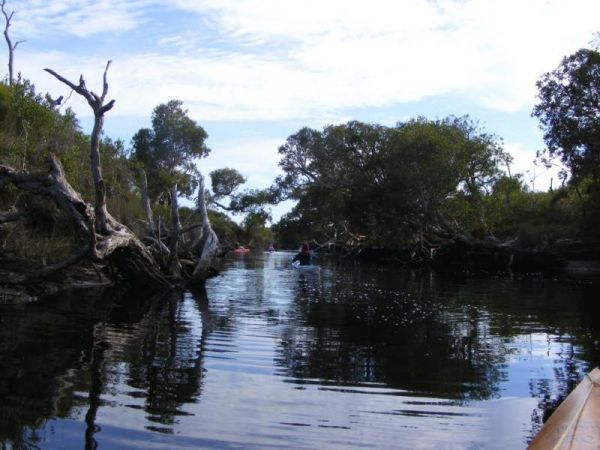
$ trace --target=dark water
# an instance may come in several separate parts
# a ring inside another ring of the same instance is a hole
[[[290,253],[258,254],[229,259],[221,276],[209,281],[204,292],[174,294],[162,299],[137,298],[131,293],[115,303],[114,296],[71,295],[22,305],[0,303],[0,441],[4,448],[82,449],[277,448],[378,448],[524,448],[550,411],[600,359],[599,283],[574,277],[451,277],[387,269],[334,266],[322,260],[320,272],[289,269]]]

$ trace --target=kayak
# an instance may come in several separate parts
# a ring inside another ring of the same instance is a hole
[[[300,261],[296,261],[292,263],[292,267],[299,270],[304,271],[313,271],[320,270],[320,266],[314,265],[302,265],[298,262]]]
[[[239,254],[246,253],[250,252],[250,249],[245,248],[241,247],[233,250],[233,253]]]
[[[550,417],[530,444],[528,449],[588,449],[597,448],[600,441],[600,369],[596,368],[587,375],[567,397]]]

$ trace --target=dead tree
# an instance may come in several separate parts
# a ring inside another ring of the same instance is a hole
[[[31,274],[21,274],[8,281],[23,282],[29,279],[43,277],[70,266],[78,262],[86,256],[95,257],[95,249],[94,214],[92,209],[70,185],[65,178],[63,169],[57,158],[50,154],[50,172],[46,174],[32,174],[22,171],[17,171],[7,166],[0,166],[0,180],[12,183],[15,187],[28,192],[45,196],[51,198],[59,207],[67,212],[71,218],[81,243],[80,248],[64,260],[46,267]]]
[[[65,84],[87,100],[94,113],[94,127],[91,135],[90,162],[95,190],[95,202],[94,206],[95,218],[95,226],[92,234],[99,233],[98,241],[94,248],[95,257],[100,260],[110,259],[110,262],[118,268],[121,274],[133,281],[151,279],[158,284],[163,285],[168,284],[160,272],[154,259],[144,244],[137,238],[133,232],[113,218],[106,209],[106,188],[102,175],[100,159],[100,141],[105,113],[114,107],[115,99],[104,104],[108,90],[107,74],[111,61],[108,61],[103,74],[103,86],[101,96],[87,89],[83,76],[80,76],[79,84],[76,85],[51,69],[43,69]]]
[[[94,114],[94,124],[91,136],[91,141],[90,156],[91,168],[95,189],[95,201],[96,229],[100,234],[108,235],[118,223],[108,214],[106,207],[106,187],[102,175],[100,160],[100,141],[105,113],[109,111],[115,105],[115,100],[110,100],[108,103],[104,104],[108,90],[107,71],[112,61],[108,61],[103,76],[103,85],[102,94],[99,95],[87,89],[83,75],[80,76],[79,83],[80,84],[76,85],[52,70],[47,68],[43,69],[75,91],[77,93],[85,98],[92,109]]]
[[[8,65],[9,85],[13,85],[14,81],[13,69],[14,63],[14,53],[19,44],[26,42],[23,40],[17,41],[13,44],[11,39],[9,35],[9,30],[14,12],[13,10],[9,15],[5,10],[6,0],[2,0],[0,4],[0,8],[4,16],[5,20],[4,36],[7,44],[9,57],[8,61]]]
[[[139,168],[138,171],[139,181],[139,185],[142,207],[144,211],[146,226],[147,237],[146,235],[143,240],[152,242],[152,247],[156,250],[157,254],[161,260],[165,258],[169,257],[171,252],[167,246],[162,241],[160,237],[160,231],[156,226],[154,222],[154,218],[149,195],[146,172],[143,168]],[[161,262],[165,265],[164,260]]]
[[[94,210],[70,185],[66,179],[59,159],[50,154],[50,170],[48,174],[32,174],[25,171],[18,171],[10,167],[0,165],[0,184],[12,183],[16,188],[52,199],[58,206],[69,214],[81,244],[75,252],[65,259],[29,274],[17,274],[4,281],[14,284],[22,283],[29,280],[43,278],[77,263],[86,257],[98,262],[110,262],[129,283],[163,288],[170,286],[169,282],[165,279],[149,251],[128,228],[115,222],[118,226],[107,236],[97,235],[94,227],[95,217]]]
[[[178,258],[178,242],[182,227],[179,216],[179,211],[177,193],[177,184],[173,184],[170,188],[171,216],[171,223],[169,241],[169,247],[170,253],[168,267],[169,273],[173,275],[180,275],[180,266]]]
[[[140,167],[138,171],[140,183],[140,191],[142,206],[144,211],[146,222],[147,231],[152,237],[156,237],[156,229],[154,223],[152,208],[150,202],[148,190],[147,176],[145,170]]]
[[[211,226],[206,207],[204,177],[200,174],[198,193],[198,210],[202,223],[202,235],[199,247],[199,258],[189,283],[196,284],[201,283],[210,276],[211,264],[213,258],[218,248],[218,238]]]
[[[23,214],[19,212],[11,211],[0,211],[0,225],[6,223],[15,222],[19,220],[23,217]]]

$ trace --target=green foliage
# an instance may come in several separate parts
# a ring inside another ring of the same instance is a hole
[[[107,208],[111,213],[115,217],[123,224],[133,227],[134,221],[144,216],[143,213],[140,197],[135,187],[135,178],[130,166],[124,144],[121,140],[114,141],[109,138],[104,138],[101,143],[100,152],[103,172],[103,176],[107,189]]]
[[[31,194],[13,191],[11,201],[16,209],[24,213],[24,217],[19,221],[7,224],[0,228],[0,255],[6,255],[27,261],[28,265],[39,266],[63,259],[82,244],[78,242],[69,217],[52,203],[41,197]]]
[[[271,228],[275,236],[274,241],[278,243],[279,248],[288,249],[295,249],[298,247],[298,243],[311,240],[309,239],[318,239],[322,237],[317,230],[312,230],[311,225],[301,217],[297,209],[294,209],[293,211],[283,216],[278,223],[274,224]]]
[[[541,247],[561,238],[574,236],[578,234],[582,219],[580,202],[574,189],[569,187],[547,192],[533,192],[528,190],[519,177],[504,176],[497,179],[488,195],[482,196],[482,206],[490,228],[486,231],[502,239],[518,238],[523,247]],[[462,229],[483,237],[483,232],[478,225],[478,212],[465,197],[464,193],[460,192],[449,200],[442,212],[446,219],[460,224]]]
[[[219,238],[220,241],[233,246],[235,243],[244,240],[242,235],[243,231],[241,227],[223,212],[212,210],[208,210],[208,215],[213,229]]]
[[[6,85],[2,83],[0,86],[0,123],[4,124],[10,109],[11,100],[12,96],[12,92],[10,88]]]
[[[550,155],[558,154],[571,173],[570,184],[575,187],[582,213],[581,230],[584,234],[598,235],[597,224],[600,219],[600,101],[600,53],[596,50],[582,49],[571,55],[565,57],[558,68],[551,72],[544,74],[537,84],[539,101],[532,114],[540,119],[544,132],[544,136]]]
[[[221,168],[210,173],[211,183],[214,198],[218,199],[223,197],[232,195],[239,187],[247,181],[236,169],[228,168]]]
[[[431,121],[421,118],[398,124],[392,128],[357,122],[325,127],[322,132],[305,128],[290,137],[279,150],[282,155],[280,165],[286,174],[275,181],[278,194],[298,200],[296,207],[277,228],[279,235],[284,234],[284,225],[294,228],[306,227],[304,234],[310,229],[315,238],[341,237],[351,235],[357,238],[367,236],[372,244],[390,246],[403,245],[428,227],[436,223],[438,216],[451,197],[460,192],[470,203],[471,209],[499,175],[498,164],[507,158],[495,136],[480,132],[471,119],[451,117],[443,120]]]
[[[79,133],[77,121],[72,111],[68,110],[63,114],[52,110],[47,99],[37,93],[34,85],[27,80],[18,79],[12,86],[0,85],[0,160],[10,165],[26,169],[37,169],[43,166],[48,151],[61,155],[65,151],[74,145]]]
[[[19,80],[10,87],[0,83],[0,163],[33,172],[47,172],[46,158],[49,151],[59,156],[64,168],[67,180],[87,201],[93,201],[94,192],[89,161],[90,137],[80,131],[74,114],[69,109],[63,113],[52,109],[49,100],[35,91],[35,87],[28,80]],[[22,193],[14,188],[2,189],[0,200],[0,211],[14,207],[38,219],[34,221],[22,221],[14,226],[5,227],[14,242],[15,248],[5,250],[19,253],[35,260],[37,255],[41,258],[52,259],[63,254],[56,247],[70,248],[64,243],[71,240],[72,229],[64,224],[63,214],[52,209],[52,215],[47,212],[49,200]],[[133,226],[136,218],[143,216],[138,195],[133,188],[133,180],[122,142],[104,138],[101,143],[101,159],[104,180],[107,188],[107,206],[112,215],[124,223]],[[38,226],[44,220],[45,226]]]
[[[544,74],[537,83],[539,101],[532,114],[540,120],[544,133],[544,138],[550,152],[560,154],[562,161],[566,164],[575,180],[590,175],[596,183],[600,181],[600,101],[600,53],[594,50],[582,49],[572,55],[565,57],[558,68],[551,72]]]
[[[248,243],[257,248],[266,248],[269,244],[273,242],[273,234],[271,230],[266,227],[266,222],[271,219],[269,215],[265,210],[248,213],[242,223],[242,227],[244,231],[244,242]]]
[[[391,222],[387,221],[386,227],[392,226],[402,228],[409,234],[426,229],[431,224],[436,222],[438,215],[450,197],[458,192],[463,192],[462,198],[469,202],[472,208],[477,208],[482,195],[500,175],[498,165],[505,157],[496,137],[480,132],[474,123],[467,118],[457,118],[451,117],[443,120],[430,121],[421,118],[400,124],[390,131],[390,138],[384,168],[385,176],[384,193],[385,214],[389,214]]]
[[[134,136],[132,140],[132,160],[140,164],[146,170],[150,197],[155,201],[175,183],[177,183],[179,191],[189,198],[198,186],[198,171],[195,160],[206,156],[211,152],[204,143],[208,136],[203,128],[195,123],[187,114],[187,110],[182,108],[182,102],[178,100],[172,100],[167,103],[158,105],[152,113],[152,129],[142,128]]]

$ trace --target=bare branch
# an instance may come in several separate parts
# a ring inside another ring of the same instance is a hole
[[[199,178],[198,197],[198,210],[202,224],[202,237],[199,244],[200,252],[200,257],[190,280],[192,284],[200,282],[209,276],[211,262],[218,249],[218,238],[211,226],[206,207],[205,192],[204,178],[201,174]]]
[[[115,100],[113,99],[108,103],[100,108],[100,114],[103,114],[112,109],[115,103]]]
[[[108,91],[107,74],[109,68],[112,61],[108,59],[106,66],[103,76],[103,89],[101,99],[103,102],[105,98]]]
[[[211,199],[210,202],[211,203],[220,208],[226,211],[234,212],[234,209],[219,202],[213,199]]]
[[[0,211],[0,224],[12,222],[17,221],[24,216],[24,214],[20,212],[15,212],[11,211],[7,212]]]
[[[104,118],[104,114],[114,106],[115,101],[113,100],[104,105],[104,98],[108,90],[107,77],[107,71],[110,65],[110,60],[106,66],[103,76],[103,96],[101,97],[87,89],[83,75],[79,77],[79,86],[49,68],[43,69],[85,98],[92,109],[94,113],[94,126],[91,134],[90,147],[90,154],[91,170],[94,181],[95,191],[95,199],[96,227],[97,231],[104,235],[110,234],[111,228],[121,226],[110,215],[106,208],[106,186],[102,176],[100,152],[100,143]]]
[[[80,238],[89,242],[93,242],[95,238],[94,227],[93,228],[94,217],[93,210],[70,185],[64,176],[64,171],[56,155],[50,154],[50,173],[47,175],[37,175],[22,171],[17,171],[7,166],[0,166],[0,180],[7,180],[19,189],[36,194],[40,194],[51,198],[63,209],[69,213],[72,219]]]
[[[53,70],[48,68],[43,69],[52,75],[60,81],[68,86],[73,90],[84,97],[85,97],[88,102],[91,106],[94,99],[87,90],[85,86],[85,82],[83,80],[83,76],[80,77],[79,85],[76,85]]]
[[[2,12],[4,16],[6,21],[6,25],[5,30],[7,30],[10,26],[10,20],[12,19],[14,12],[13,10],[9,16],[5,10],[5,8],[6,0],[2,0],[1,4],[0,2],[0,7]]]
[[[52,99],[48,94],[48,97],[50,105],[50,109],[55,110],[61,105],[64,98],[63,96],[60,96],[56,99]]]
[[[77,263],[89,255],[90,251],[90,247],[89,243],[85,244],[73,253],[68,257],[56,263],[47,266],[42,269],[32,272],[26,275],[26,279],[29,280],[37,279],[49,276],[63,269],[73,265]]]
[[[20,42],[24,41],[19,41],[13,45],[9,35],[9,30],[14,11],[9,14],[8,15],[5,9],[6,0],[2,0],[0,4],[0,8],[4,16],[5,20],[4,36],[8,47],[9,55],[8,63],[9,75],[9,84],[12,85],[14,80],[13,75],[14,51]]]
[[[110,101],[105,105],[102,104],[108,91],[107,76],[107,71],[112,61],[108,61],[103,76],[103,92],[102,96],[99,96],[93,92],[87,89],[83,75],[80,76],[79,81],[79,86],[59,74],[52,69],[46,68],[44,70],[52,75],[60,81],[85,98],[93,110],[96,115],[101,116],[114,107],[115,101],[114,99]]]
[[[200,228],[204,225],[202,223],[198,223],[198,224],[191,225],[181,229],[181,234],[184,234],[189,232],[195,229]]]

